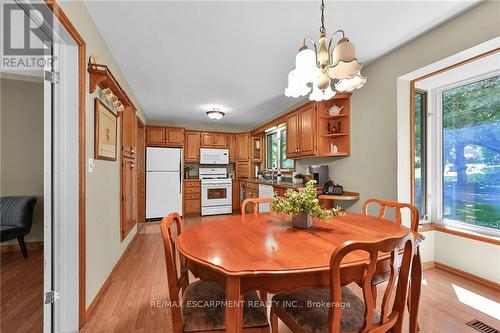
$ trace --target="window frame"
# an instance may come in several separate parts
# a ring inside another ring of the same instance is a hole
[[[427,207],[433,207],[429,212],[431,221],[447,226],[471,232],[476,232],[483,235],[493,237],[500,237],[500,230],[482,226],[474,225],[461,221],[448,219],[443,217],[443,204],[444,184],[443,163],[444,159],[443,152],[443,147],[444,139],[442,98],[443,92],[452,89],[488,79],[500,75],[500,70],[494,70],[446,85],[434,89],[431,97],[434,103],[435,116],[431,112],[428,121],[428,128],[427,149],[432,149],[433,146],[432,158],[427,158],[427,182],[434,184],[433,188],[427,196]],[[412,194],[414,197],[415,188]]]
[[[269,158],[268,145],[268,135],[276,134],[278,142],[278,150],[277,154],[278,158],[277,165],[276,169],[282,171],[295,171],[295,160],[287,158],[287,160],[293,160],[293,168],[282,168],[283,159],[282,161],[281,139],[282,139],[281,133],[284,129],[286,135],[286,124],[284,123],[276,126],[270,130],[268,129],[265,133],[265,148],[266,146],[265,163],[266,169],[270,169],[268,165]],[[285,155],[286,153],[286,143],[285,145]]]
[[[422,94],[422,109],[421,120],[422,124],[421,133],[422,137],[421,142],[422,155],[421,168],[422,201],[423,214],[419,214],[419,222],[428,221],[429,212],[428,207],[429,196],[428,193],[428,157],[428,117],[429,119],[428,104],[429,100],[428,96],[429,92],[422,89],[414,88],[412,101],[413,105],[412,110],[412,127],[411,132],[413,144],[412,145],[412,154],[411,152],[412,160],[412,204],[416,204],[416,179],[415,174],[416,142],[415,131],[416,121],[415,94]]]

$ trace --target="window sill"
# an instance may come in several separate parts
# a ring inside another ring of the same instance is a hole
[[[448,226],[442,224],[432,223],[430,224],[426,224],[420,225],[418,231],[421,232],[429,231],[433,230],[454,235],[457,236],[474,240],[488,243],[496,245],[500,245],[500,238],[490,237],[469,231],[465,231],[460,229]]]

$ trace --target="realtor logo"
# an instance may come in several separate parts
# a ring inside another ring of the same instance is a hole
[[[27,8],[27,12],[16,3],[8,3],[2,2],[2,41],[1,67],[5,70],[36,70],[43,69],[51,59],[51,37],[46,33],[52,31],[53,18],[51,13],[43,3],[30,4]]]

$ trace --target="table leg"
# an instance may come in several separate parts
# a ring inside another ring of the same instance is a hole
[[[421,294],[422,274],[422,266],[419,248],[417,248],[417,252],[414,258],[412,263],[411,276],[410,304],[409,315],[409,323],[410,333],[416,333],[418,329],[417,327],[419,303]]]
[[[243,324],[243,296],[241,293],[241,281],[239,277],[227,277],[226,282],[226,300],[227,302],[225,312],[225,320],[226,332],[234,333],[238,333],[242,332]]]

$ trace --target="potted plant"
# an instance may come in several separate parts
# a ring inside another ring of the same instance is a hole
[[[327,221],[334,216],[342,216],[346,214],[341,207],[330,209],[322,209],[319,204],[319,200],[317,199],[316,184],[316,180],[307,181],[305,188],[301,191],[297,192],[291,189],[288,189],[283,198],[274,196],[272,205],[274,210],[279,213],[292,214],[292,223],[294,227],[302,228],[306,229],[312,226],[313,217],[317,217],[322,221]]]

